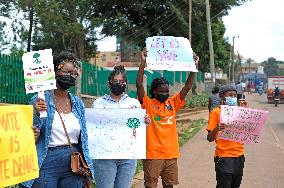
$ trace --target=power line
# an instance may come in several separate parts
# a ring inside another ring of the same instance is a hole
[[[136,32],[129,34],[131,35],[125,36],[127,37],[123,40],[126,40],[135,35],[141,33],[142,30],[145,28],[146,28],[151,24],[159,20],[159,18],[155,19],[148,23],[144,26],[135,31]],[[170,22],[172,20],[177,16],[175,15],[177,14],[173,13],[171,15],[175,14],[173,17],[169,16],[172,18],[168,19],[168,18],[166,17],[162,18],[162,20],[166,20],[167,18],[168,20],[164,23],[166,23]],[[134,39],[140,38],[139,37],[138,35],[137,37],[132,40],[135,41]],[[181,3],[180,3],[176,6],[181,6]],[[183,12],[185,9],[182,9]],[[155,32],[150,33],[152,34]],[[146,33],[144,32],[142,32],[142,33]],[[163,24],[165,25],[167,24],[165,24]]]
[[[168,26],[167,27],[168,23],[177,18],[177,15],[174,16],[170,19],[168,19],[165,23],[160,26],[160,28],[164,28],[162,27],[167,26],[164,31],[166,31],[176,23],[181,20],[177,19],[178,20],[172,23]],[[136,43],[140,43],[141,42],[146,39],[141,39],[137,41],[136,42]],[[189,7],[186,7],[182,9],[180,10],[183,11],[187,9]],[[135,39],[141,38],[138,36],[132,40],[135,41]],[[148,37],[150,34],[150,36],[156,32],[151,32],[153,33],[148,34]],[[144,31],[143,33],[145,33]]]

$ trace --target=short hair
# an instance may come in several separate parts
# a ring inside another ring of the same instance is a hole
[[[124,80],[127,84],[127,76],[124,66],[121,65],[115,66],[114,69],[110,74],[108,78],[109,85],[111,83],[111,79],[112,81],[113,79],[116,75],[122,74]]]
[[[149,92],[151,96],[151,98],[154,98],[154,95],[153,90],[157,89],[160,85],[165,85],[163,84],[169,85],[169,82],[163,77],[158,77],[160,78],[156,78],[152,81],[151,86]]]
[[[216,86],[212,88],[212,93],[215,94],[219,93],[219,88],[220,87]]]

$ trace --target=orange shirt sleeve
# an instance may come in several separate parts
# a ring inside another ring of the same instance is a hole
[[[181,100],[180,97],[180,93],[179,93],[174,96],[173,97],[175,108],[176,112],[185,105],[186,101],[185,99]]]
[[[217,125],[219,123],[218,120],[218,114],[214,111],[216,110],[212,110],[209,115],[208,125],[206,130],[208,131],[212,131]]]

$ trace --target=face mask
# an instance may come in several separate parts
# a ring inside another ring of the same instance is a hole
[[[125,92],[126,88],[126,84],[123,84],[118,83],[114,84],[111,84],[110,87],[111,92],[116,96],[118,96]]]
[[[226,101],[225,100],[226,105],[233,106],[237,106],[237,98],[235,97],[225,97]]]
[[[57,77],[57,81],[60,87],[65,90],[69,89],[71,87],[75,86],[75,83],[76,79],[70,75],[58,75]]]
[[[162,103],[166,101],[169,97],[169,94],[164,94],[166,95],[162,94],[158,94],[160,93],[156,94],[156,95],[155,99]]]

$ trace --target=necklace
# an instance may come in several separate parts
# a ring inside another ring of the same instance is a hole
[[[71,111],[71,109],[70,100],[68,96],[65,100],[65,97],[63,101],[62,99],[64,98],[61,98],[61,100],[57,100],[57,98],[55,94],[54,95],[53,99],[54,98],[55,105],[58,112],[58,113],[67,114]]]

